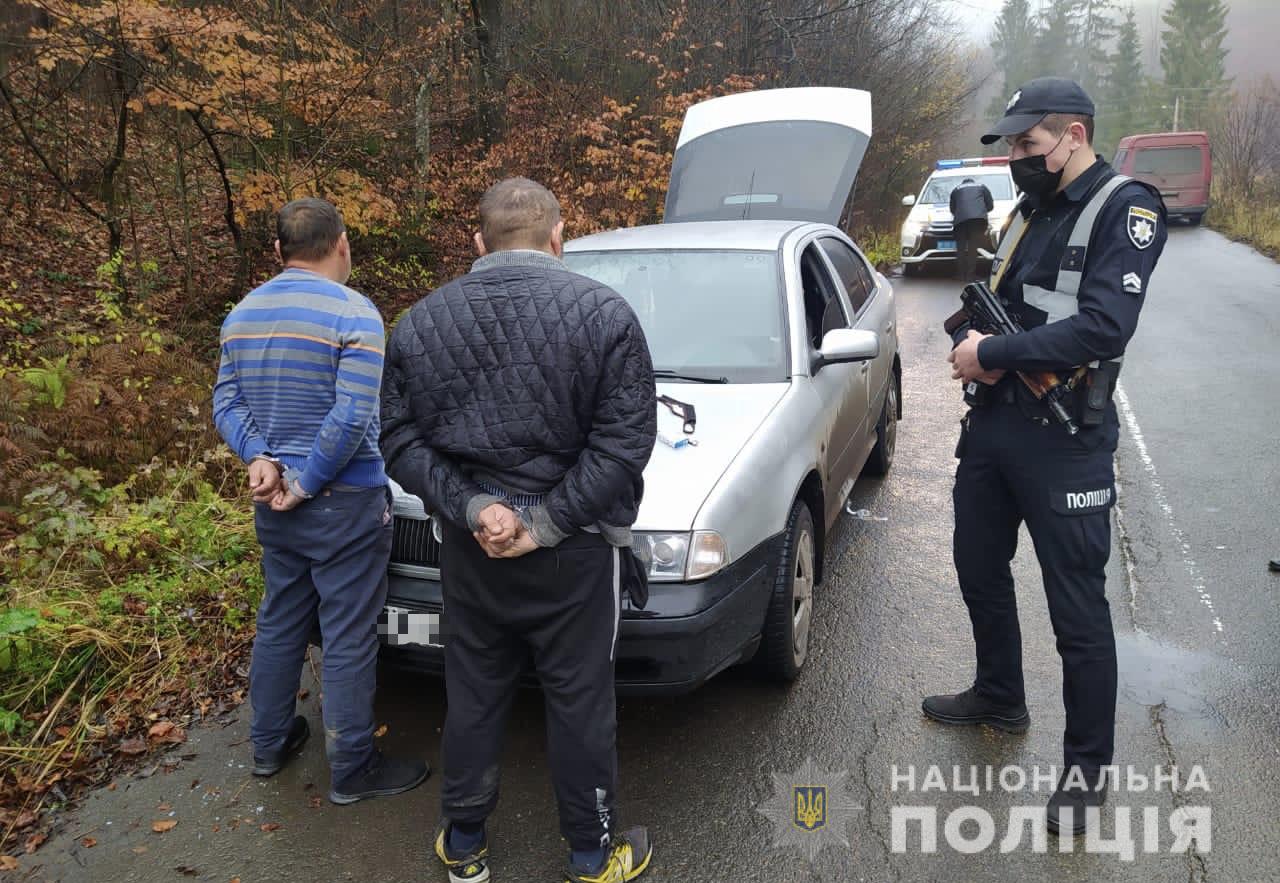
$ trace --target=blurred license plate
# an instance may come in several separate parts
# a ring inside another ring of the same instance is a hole
[[[937,246],[939,250],[956,250],[956,240],[939,240]]]
[[[436,613],[409,610],[386,604],[377,624],[380,641],[391,646],[424,646],[443,647],[440,614]]]

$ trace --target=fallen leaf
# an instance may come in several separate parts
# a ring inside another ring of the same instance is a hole
[[[163,833],[171,830],[178,825],[178,821],[173,819],[157,820],[152,823],[152,830],[156,833]]]
[[[38,832],[31,835],[27,840],[24,846],[24,851],[29,854],[34,853],[48,838],[48,834],[44,832]]]
[[[37,817],[35,813],[29,810],[24,810],[18,817],[12,826],[17,829],[23,829],[29,827],[35,823]]]
[[[157,810],[163,812],[167,812],[171,810],[172,806],[166,802],[162,802],[157,806]]]
[[[277,830],[281,827],[281,823],[263,823],[259,828],[264,832],[272,832]]]
[[[233,878],[228,882],[231,883],[240,883],[241,879],[239,876]]]
[[[118,747],[118,751],[123,754],[130,755],[139,755],[144,753],[148,750],[146,743],[143,739],[135,737],[122,741]]]
[[[113,782],[107,786],[107,791],[113,791],[117,790],[117,783]]]
[[[175,867],[176,871],[185,876],[197,876],[199,873],[197,869],[189,866],[182,865]]]
[[[323,802],[321,797],[317,796],[313,796],[309,798],[309,804],[310,808],[317,809],[321,808]]]
[[[386,734],[388,730],[388,725],[384,724],[377,728],[374,734],[375,738],[380,738]]]
[[[146,853],[148,851],[148,847],[139,845],[132,848],[132,853],[139,855]]]
[[[8,855],[0,855],[0,870],[4,870],[9,871],[18,869],[19,864],[16,858]]]
[[[82,846],[86,848],[92,848],[96,846],[97,842],[95,838],[89,836],[85,836],[81,841]]]
[[[148,738],[162,744],[180,744],[186,741],[187,736],[185,730],[169,721],[162,721],[153,725],[148,732]]]

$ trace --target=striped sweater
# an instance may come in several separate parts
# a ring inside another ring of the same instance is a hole
[[[317,274],[290,267],[250,293],[232,309],[222,325],[220,369],[213,393],[213,415],[218,431],[237,455],[247,462],[259,454],[271,454],[299,473],[297,482],[312,495],[335,483],[370,488],[387,484],[379,446],[379,391],[383,367],[385,339],[382,320],[375,306],[362,294]]]

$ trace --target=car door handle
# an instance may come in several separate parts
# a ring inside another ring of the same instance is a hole
[[[870,363],[863,361],[860,366],[860,373],[865,374],[868,372],[869,364]]]
[[[895,324],[891,321],[885,325],[884,329],[885,333],[891,332]]]

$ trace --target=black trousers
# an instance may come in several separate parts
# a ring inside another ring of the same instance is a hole
[[[1046,425],[1028,419],[1015,403],[999,402],[970,411],[957,454],[960,458],[954,488],[955,524],[953,554],[961,590],[970,614],[977,653],[976,690],[1001,704],[1016,705],[1025,702],[1020,629],[1010,563],[1015,554],[1020,523],[1026,522],[1040,564],[1052,624],[1063,667],[1063,697],[1066,713],[1063,760],[1091,775],[1113,760],[1117,677],[1115,640],[1105,588],[1105,568],[1110,552],[1110,511],[1115,499],[1113,458],[1119,429],[1113,405],[1104,426],[1084,430],[1074,439],[1057,423]]]
[[[468,824],[483,822],[496,807],[499,794],[499,762],[509,710],[527,661],[531,659],[544,691],[549,758],[563,835],[572,848],[585,851],[607,845],[616,828],[615,811],[617,776],[614,662],[620,611],[618,552],[595,533],[572,536],[555,548],[539,550],[516,560],[490,560],[468,532],[445,525],[441,555],[445,673],[448,707],[443,740],[442,812],[448,820]]]
[[[977,268],[978,250],[985,240],[988,230],[988,219],[981,218],[959,222],[954,225],[957,253],[957,274],[959,279],[967,283],[977,278]]]

